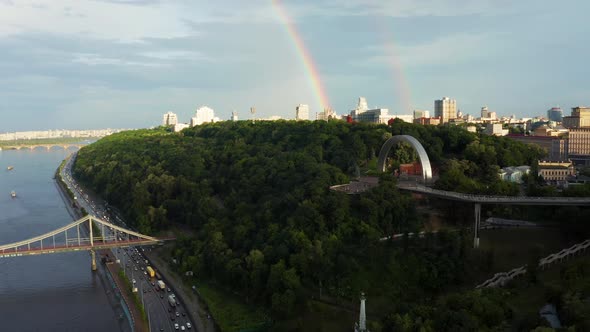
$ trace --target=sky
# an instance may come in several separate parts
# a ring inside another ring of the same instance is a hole
[[[343,115],[356,107],[359,95],[366,97],[370,107],[385,107],[393,114],[411,114],[414,109],[433,110],[434,100],[447,96],[457,100],[459,111],[478,116],[483,105],[501,115],[523,117],[542,115],[552,106],[561,106],[568,115],[572,106],[590,105],[589,26],[586,22],[590,4],[588,0],[309,0],[0,0],[0,132],[57,129],[142,128],[160,125],[163,113],[174,111],[182,122],[189,122],[197,108],[205,105],[213,108],[220,119],[229,119],[232,111],[237,111],[240,119],[251,119],[249,108],[255,106],[257,119],[278,115],[294,119],[297,104],[310,104],[311,116],[329,106]]]

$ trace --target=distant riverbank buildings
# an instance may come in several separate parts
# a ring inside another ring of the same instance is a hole
[[[206,106],[202,106],[195,111],[195,116],[191,118],[189,123],[179,123],[178,118],[176,114],[172,112],[168,112],[163,115],[163,126],[169,126],[173,127],[174,131],[178,132],[186,128],[196,126],[205,123],[217,122],[221,120],[214,115],[214,110]],[[237,112],[234,117],[237,119]]]
[[[365,97],[359,97],[358,103],[356,108],[350,111],[349,115],[351,120],[355,122],[364,122],[380,124],[387,124],[390,120],[398,118],[406,122],[413,122],[413,115],[395,115],[389,114],[389,110],[386,108],[379,108],[369,109],[367,101]]]
[[[299,104],[296,108],[296,120],[299,121],[304,121],[309,120],[309,105],[305,104]]]
[[[73,130],[60,129],[56,130],[36,131],[10,132],[0,134],[0,141],[28,140],[35,139],[71,138],[100,138],[122,131],[129,129],[105,129],[83,130]]]
[[[435,116],[436,117],[440,118],[440,123],[444,124],[449,122],[451,120],[458,118],[457,113],[457,101],[448,97],[444,97],[439,100],[435,100],[434,104],[434,108]]]
[[[176,114],[172,112],[168,112],[163,115],[163,120],[162,125],[165,126],[173,126],[177,124],[178,123],[178,119]]]

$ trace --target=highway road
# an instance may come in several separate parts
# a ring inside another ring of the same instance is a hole
[[[175,296],[167,286],[165,290],[160,290],[157,284],[158,279],[150,277],[146,271],[149,264],[144,254],[146,250],[150,251],[153,247],[127,247],[127,248],[112,249],[113,255],[124,270],[131,283],[135,286],[148,316],[151,331],[176,331],[184,329],[191,331],[195,329],[182,305],[171,306],[168,299],[169,295]],[[70,190],[74,193],[77,204],[85,209],[88,213],[108,222],[125,228],[133,229],[124,223],[120,216],[110,210],[107,205],[97,198],[90,195],[77,185],[71,176],[71,170],[76,154],[67,160],[62,171],[61,176]],[[125,236],[116,230],[104,229],[104,236]],[[167,285],[167,280],[162,281]]]

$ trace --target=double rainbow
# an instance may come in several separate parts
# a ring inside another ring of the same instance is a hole
[[[323,108],[329,108],[331,105],[320,75],[312,57],[293,21],[288,14],[280,0],[271,0],[271,3],[285,27],[304,66],[306,71],[318,103]],[[384,21],[384,17],[380,17],[376,22],[377,28],[384,43],[384,49],[389,68],[396,86],[393,93],[398,99],[403,112],[411,111],[411,95],[408,82],[405,77],[400,60],[393,42],[394,38],[392,32],[387,27]]]
[[[311,55],[293,21],[289,16],[283,5],[281,4],[280,0],[271,0],[273,7],[286,28],[287,31],[294,43],[295,50],[300,57],[307,72],[312,87],[316,96],[318,104],[324,109],[330,107],[330,102],[324,86],[316,66]]]

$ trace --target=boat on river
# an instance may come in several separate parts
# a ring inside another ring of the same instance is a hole
[[[15,191],[13,191],[15,190],[11,191],[11,196],[12,198],[16,198],[16,196],[17,196]]]
[[[7,169],[9,171],[14,169],[14,167],[12,166],[8,166]]]

